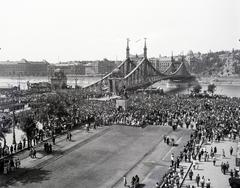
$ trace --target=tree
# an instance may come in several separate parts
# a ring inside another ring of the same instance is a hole
[[[208,87],[208,92],[211,93],[212,93],[213,96],[213,92],[214,93],[216,89],[216,85],[214,84],[209,84]]]
[[[193,89],[193,93],[195,94],[199,94],[201,92],[202,88],[202,86],[198,84],[199,85],[194,86]]]
[[[31,142],[35,135],[36,125],[35,121],[34,120],[32,115],[30,114],[25,114],[21,117],[20,122],[21,128],[26,134],[28,142],[28,149],[31,145]]]
[[[4,141],[3,148],[5,148],[6,144],[6,140],[4,132],[3,133],[1,126],[0,129],[0,140],[3,140]]]
[[[4,144],[3,145],[3,149],[6,145],[6,140],[5,133],[6,133],[10,130],[8,129],[10,122],[11,124],[11,120],[10,119],[5,117],[4,115],[2,118],[2,124],[0,124],[0,140],[3,140]]]

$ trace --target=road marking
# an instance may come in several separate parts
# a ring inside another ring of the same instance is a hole
[[[167,159],[166,158],[169,154],[170,153],[171,153],[174,148],[173,146],[165,155],[162,159],[163,160]],[[177,145],[181,140],[183,137],[181,136],[176,142]]]

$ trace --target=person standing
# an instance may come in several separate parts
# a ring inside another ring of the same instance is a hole
[[[214,150],[214,154],[218,153],[217,152],[217,147],[215,145]]]
[[[180,186],[180,179],[178,175],[177,176],[175,180],[177,188],[181,187]],[[160,186],[158,187],[160,188]]]
[[[52,139],[53,145],[55,145],[55,136],[53,134]]]
[[[135,177],[134,176],[132,177],[131,186],[134,187],[135,183]]]
[[[183,179],[184,173],[183,166],[181,166],[180,171],[181,179]]]
[[[233,153],[233,147],[231,145],[230,150],[230,155],[234,154]]]
[[[222,168],[223,173],[225,176],[226,172],[226,165],[227,164],[223,163]]]
[[[31,148],[29,154],[30,157],[33,158],[33,148]]]
[[[89,132],[89,124],[87,122],[86,127],[86,131]]]
[[[26,138],[24,136],[23,143],[23,148],[25,148],[26,144]]]
[[[139,183],[140,179],[139,181],[139,178],[137,174],[135,177],[135,187],[137,187]]]
[[[160,188],[160,184],[157,182],[155,186],[155,188]]]
[[[222,156],[225,157],[225,151],[226,150],[222,149]]]
[[[127,185],[127,180],[125,174],[123,177],[124,187],[128,186]]]
[[[66,141],[70,140],[69,139],[69,130],[67,133]]]
[[[226,172],[230,171],[229,170],[229,164],[227,160],[225,167],[226,165]]]
[[[10,160],[10,170],[13,171],[15,167],[14,161],[12,157]]]
[[[213,160],[213,164],[215,167],[216,161],[216,157],[214,155]]]
[[[201,154],[202,156],[201,151],[198,155],[198,157],[199,163],[201,160]]]
[[[171,157],[171,166],[175,165],[174,164],[174,154],[172,152]]]
[[[193,173],[192,169],[190,169],[189,173],[189,177],[192,182]]]
[[[211,185],[210,179],[207,179],[206,184],[206,188],[210,188],[210,183]]]
[[[230,175],[232,179],[233,177],[233,170],[231,168]]]
[[[10,152],[12,155],[13,151],[13,145],[11,145],[10,148]]]
[[[36,149],[33,148],[33,158],[36,158]]]
[[[205,183],[205,179],[203,175],[200,181],[201,188],[204,188]]]
[[[176,168],[179,168],[180,161],[179,157],[177,157],[176,164]]]
[[[200,178],[199,173],[198,175],[197,173],[196,180],[197,185],[199,188]]]

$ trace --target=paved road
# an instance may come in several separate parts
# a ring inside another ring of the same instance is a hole
[[[115,126],[108,131],[105,131],[103,135],[99,135],[83,144],[75,145],[74,149],[70,149],[62,155],[62,153],[56,155],[61,157],[57,157],[49,163],[39,165],[40,169],[36,168],[28,169],[26,173],[18,178],[10,185],[7,187],[17,187],[32,188],[45,187],[58,188],[65,187],[72,188],[70,187],[91,188],[97,187],[99,188],[118,187],[121,183],[120,178],[126,173],[131,175],[136,173],[143,177],[148,174],[155,164],[153,165],[149,165],[149,160],[153,161],[153,160],[166,166],[169,164],[171,152],[178,152],[189,137],[190,131],[188,130],[180,129],[176,132],[172,132],[171,127],[149,126],[143,129],[141,128]],[[170,146],[166,146],[162,141],[163,135],[170,134],[177,140],[179,140],[180,147],[176,147],[173,151]]]

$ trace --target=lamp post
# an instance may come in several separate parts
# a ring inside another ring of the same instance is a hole
[[[16,119],[15,114],[15,109],[13,109],[13,145],[17,144],[16,143],[16,139],[15,130]]]
[[[78,86],[77,85],[77,80],[78,82],[77,75],[77,69],[76,71],[77,67],[76,63],[75,62],[74,66],[75,80],[75,90],[76,90]]]

